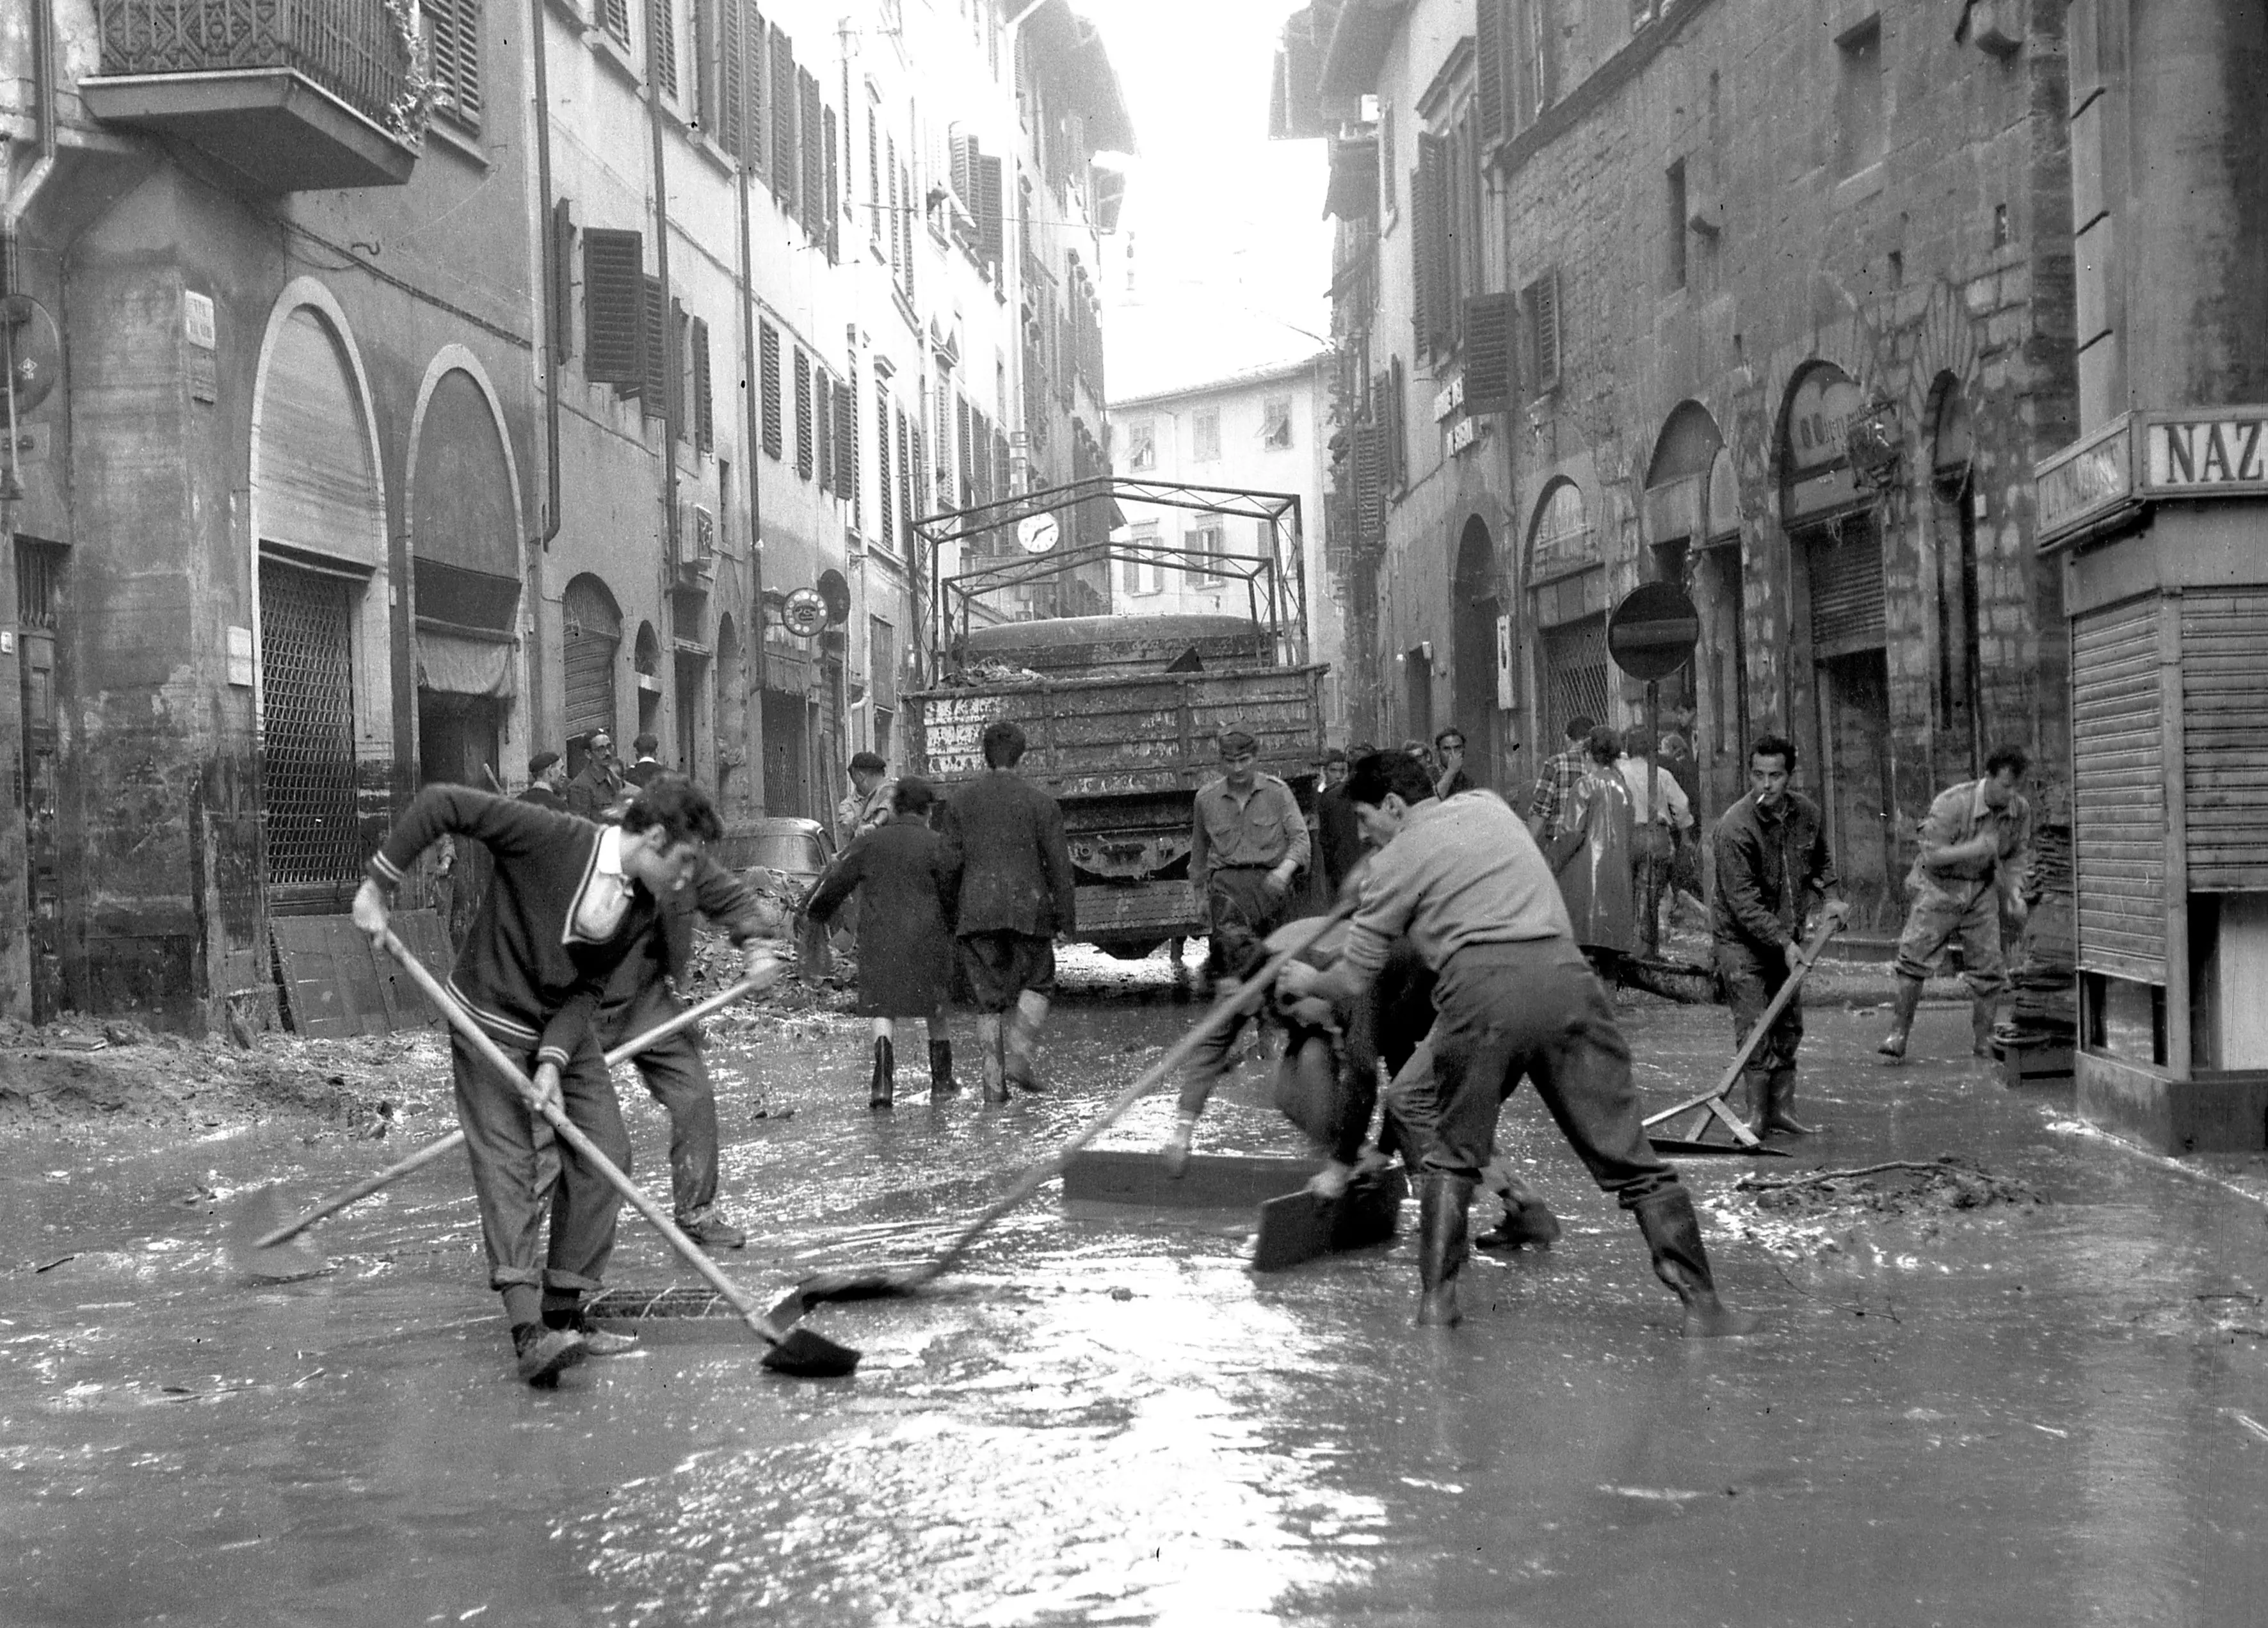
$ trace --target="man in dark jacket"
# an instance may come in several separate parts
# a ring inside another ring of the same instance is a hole
[[[529,785],[519,794],[519,800],[541,807],[560,812],[567,811],[563,791],[567,779],[559,752],[547,750],[534,755],[528,760]]]
[[[722,826],[706,796],[681,782],[635,799],[620,826],[606,828],[462,786],[437,783],[417,794],[370,861],[351,910],[355,924],[382,946],[392,895],[426,848],[446,835],[482,842],[494,859],[494,874],[446,982],[452,995],[532,1080],[541,1099],[559,1106],[611,1161],[626,1168],[630,1148],[593,1022],[600,996],[617,968],[654,925],[659,901],[683,887]],[[502,1294],[523,1380],[544,1386],[586,1354],[612,1354],[635,1342],[588,1330],[579,1307],[584,1293],[596,1289],[613,1246],[619,1198],[608,1180],[571,1149],[556,1145],[512,1086],[461,1035],[452,1036],[456,1108],[467,1140],[490,1264],[490,1284]],[[539,1266],[537,1237],[548,1195],[551,1209],[548,1254]]]
[[[610,733],[600,729],[588,736],[585,761],[579,771],[569,781],[564,792],[568,812],[595,822],[614,805],[627,785],[615,762],[615,748]]]
[[[1360,826],[1346,788],[1351,753],[1335,747],[1327,753],[1322,766],[1322,787],[1315,799],[1316,842],[1328,888],[1334,897],[1361,858],[1364,845]],[[1374,748],[1360,743],[1351,749],[1354,759],[1369,755]]]
[[[1072,868],[1060,808],[1053,799],[1015,771],[1027,744],[1020,728],[1008,720],[994,720],[981,740],[988,770],[954,796],[944,810],[939,867],[956,902],[954,933],[978,1011],[977,1029],[987,1102],[1005,1101],[1010,1081],[1027,1090],[1036,1089],[1032,1057],[1054,988],[1053,938],[1076,931],[1076,905]]]
[[[1815,902],[1824,902],[1827,913],[1838,920],[1847,916],[1816,804],[1789,788],[1798,754],[1791,740],[1768,734],[1750,748],[1749,792],[1727,810],[1713,829],[1716,888],[1712,914],[1717,969],[1728,993],[1738,1041],[1745,1038],[1800,961],[1806,923]],[[1752,1127],[1758,1135],[1812,1133],[1793,1117],[1796,1055],[1803,1033],[1800,993],[1786,1006],[1744,1071],[1753,1109]]]
[[[633,787],[644,788],[657,776],[668,771],[656,756],[659,743],[658,736],[651,733],[642,733],[633,739],[633,750],[637,755],[636,761],[621,773],[622,779]]]
[[[676,1017],[685,1007],[674,987],[690,965],[696,918],[702,916],[722,927],[744,956],[743,976],[760,979],[777,975],[777,963],[758,946],[776,927],[737,876],[704,851],[685,886],[662,897],[657,921],[611,977],[598,1019],[601,1042],[608,1049]],[[742,1249],[747,1235],[716,1208],[720,1142],[714,1090],[696,1028],[681,1031],[639,1053],[634,1062],[646,1089],[670,1116],[670,1163],[675,1221],[682,1232],[705,1248]],[[681,777],[664,776],[648,783],[642,794],[667,781],[685,785]]]

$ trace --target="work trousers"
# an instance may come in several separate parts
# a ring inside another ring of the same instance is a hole
[[[1242,975],[1248,955],[1287,919],[1291,904],[1290,888],[1271,895],[1267,885],[1271,867],[1239,866],[1214,867],[1207,877],[1206,901],[1209,932],[1206,969],[1211,979]]]
[[[1948,945],[1957,939],[1961,945],[1964,980],[1973,998],[1990,1001],[2010,987],[2005,964],[1999,889],[1991,879],[1976,881],[1956,880],[1952,889],[1929,880],[1916,888],[1897,947],[1896,969],[1899,976],[1918,981],[1926,977]]]
[[[508,1319],[514,1323],[537,1322],[541,1315],[542,1290],[572,1295],[598,1290],[615,1241],[620,1197],[600,1172],[556,1138],[550,1126],[527,1108],[518,1091],[460,1035],[451,1047],[456,1104],[467,1142],[489,1263],[490,1286],[504,1294]],[[563,1072],[561,1089],[565,1115],[615,1166],[628,1172],[631,1146],[596,1035],[587,1036]],[[533,1076],[534,1049],[499,1040],[504,1051],[523,1072]],[[538,1237],[547,1197],[550,1204],[549,1245],[539,1265]]]
[[[1403,1070],[1414,1075],[1431,1057],[1432,1101],[1409,1104],[1422,1118],[1431,1109],[1421,1161],[1425,1171],[1478,1182],[1493,1157],[1495,1128],[1501,1105],[1527,1077],[1593,1180],[1627,1210],[1677,1182],[1675,1172],[1653,1151],[1642,1124],[1628,1049],[1615,1023],[1605,992],[1574,946],[1565,939],[1469,947],[1454,954],[1442,969],[1434,993],[1436,1017],[1429,1036]]]
[[[695,1030],[683,1030],[640,1053],[633,1061],[650,1095],[666,1110],[671,1124],[670,1163],[674,1214],[681,1223],[697,1217],[715,1202],[718,1184],[719,1131],[713,1087]],[[643,982],[635,992],[618,1005],[610,1000],[601,1010],[599,1028],[608,1048],[675,1018],[685,1008],[665,983],[657,978]]]
[[[1728,998],[1735,1030],[1735,1044],[1744,1042],[1764,1010],[1791,975],[1781,950],[1758,948],[1747,943],[1719,940],[1715,947],[1718,969]],[[1800,990],[1790,1000],[1749,1060],[1744,1072],[1754,1083],[1772,1073],[1793,1070],[1804,1030]]]

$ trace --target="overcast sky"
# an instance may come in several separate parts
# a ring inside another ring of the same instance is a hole
[[[1270,142],[1266,136],[1270,74],[1282,22],[1293,7],[1284,0],[1075,0],[1076,9],[1099,24],[1123,85],[1141,151],[1130,163],[1116,254],[1106,251],[1105,325],[1108,394],[1118,400],[1315,354],[1328,333],[1330,228],[1322,214],[1326,166],[1321,141]],[[1131,248],[1131,291],[1124,252]]]

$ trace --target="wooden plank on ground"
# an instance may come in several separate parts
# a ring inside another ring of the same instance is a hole
[[[296,1033],[309,1038],[345,1038],[428,1027],[439,1019],[422,993],[342,915],[271,917],[270,930]],[[398,935],[439,976],[446,973],[452,960],[445,927],[435,910],[394,911],[392,919]]]
[[[1300,1189],[1322,1167],[1322,1160],[1234,1154],[1193,1154],[1182,1178],[1167,1176],[1162,1159],[1150,1151],[1086,1149],[1073,1155],[1063,1175],[1064,1200],[1158,1208],[1199,1209],[1244,1209]]]
[[[1398,1167],[1368,1181],[1358,1182],[1338,1200],[1325,1200],[1301,1190],[1268,1200],[1260,1206],[1252,1270],[1261,1272],[1282,1271],[1322,1256],[1381,1244],[1393,1239],[1409,1184]]]

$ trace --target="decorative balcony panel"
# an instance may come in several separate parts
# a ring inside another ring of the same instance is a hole
[[[261,190],[284,192],[403,184],[414,169],[432,92],[414,39],[412,0],[96,0],[101,34],[101,75],[79,82],[88,110],[105,121],[146,129],[196,144]]]

